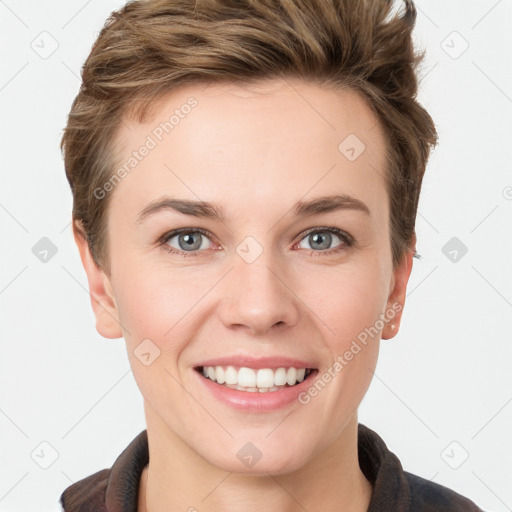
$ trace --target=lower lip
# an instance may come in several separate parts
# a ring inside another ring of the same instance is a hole
[[[293,386],[283,388],[277,391],[261,393],[262,392],[249,392],[233,389],[217,383],[204,376],[196,370],[194,371],[201,382],[212,395],[220,401],[234,408],[250,412],[264,412],[276,410],[285,407],[298,400],[298,396],[303,392],[310,387],[319,370],[313,370],[311,374],[302,382]]]

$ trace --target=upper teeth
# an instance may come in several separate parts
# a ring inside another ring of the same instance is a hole
[[[251,388],[255,387],[260,388],[271,388],[274,386],[283,386],[287,384],[291,386],[303,381],[305,377],[306,368],[302,368],[298,369],[294,367],[273,369],[265,368],[256,370],[248,367],[241,367],[238,369],[232,366],[205,366],[203,369],[203,375],[220,384],[237,385],[244,387]]]

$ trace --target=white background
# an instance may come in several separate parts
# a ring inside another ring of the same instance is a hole
[[[424,258],[414,261],[401,331],[394,340],[383,341],[375,378],[360,408],[360,421],[376,431],[399,458],[406,470],[449,487],[472,499],[486,511],[512,511],[512,375],[511,368],[512,286],[511,255],[512,179],[512,0],[418,0],[417,44],[427,49],[419,98],[435,120],[441,140],[427,167],[417,221],[418,251]],[[0,405],[1,452],[0,511],[59,511],[58,497],[73,482],[111,465],[119,454],[145,426],[141,398],[130,369],[123,340],[107,340],[97,334],[84,272],[69,228],[72,201],[58,145],[71,103],[78,91],[80,68],[108,14],[123,5],[119,0],[28,1],[0,0],[1,73],[0,78],[1,133],[0,242],[1,246],[0,299],[1,310]],[[31,251],[42,237],[50,238],[58,252],[44,264]],[[454,263],[441,250],[455,236],[469,249]],[[51,464],[53,449],[59,457],[45,470],[39,464]],[[54,54],[41,56],[35,51],[48,52],[58,43]]]

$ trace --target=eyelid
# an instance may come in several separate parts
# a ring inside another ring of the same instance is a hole
[[[200,228],[190,228],[179,228],[168,231],[158,238],[157,243],[159,244],[163,244],[178,235],[184,233],[193,233],[198,232],[202,234],[210,239],[215,239],[214,235],[206,229]]]

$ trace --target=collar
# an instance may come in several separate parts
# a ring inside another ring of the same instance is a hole
[[[368,512],[434,512],[459,512],[482,512],[474,503],[451,490],[440,485],[403,471],[400,461],[387,447],[383,440],[372,430],[362,424],[358,424],[358,454],[361,470],[372,485],[373,490]],[[137,512],[139,483],[143,469],[149,462],[147,430],[142,430],[117,458],[110,469],[104,469],[69,486],[61,495],[60,501],[65,512]]]

